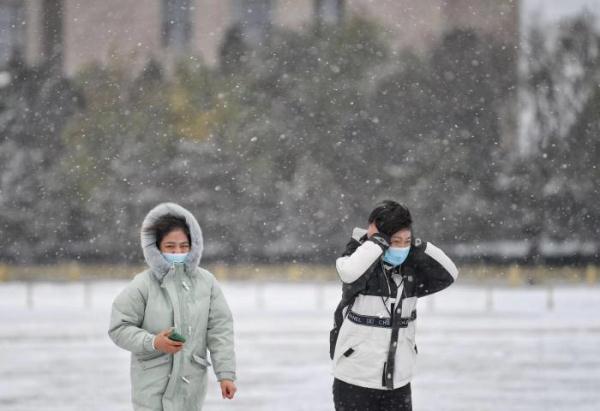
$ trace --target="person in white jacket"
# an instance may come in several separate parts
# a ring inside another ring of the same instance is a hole
[[[412,219],[408,208],[389,199],[376,207],[368,218],[368,229],[355,229],[343,255],[336,260],[336,268],[343,285],[343,296],[334,316],[334,325],[330,337],[330,355],[332,359],[334,380],[333,389],[334,404],[337,411],[392,411],[412,411],[411,383],[417,352],[415,337],[416,307],[417,298],[440,291],[454,282],[458,275],[457,267],[444,252],[432,244],[412,237]]]

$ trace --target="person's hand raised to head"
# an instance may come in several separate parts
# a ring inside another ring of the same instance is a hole
[[[379,231],[375,223],[370,223],[367,230],[367,238],[371,238],[374,234],[379,233]]]
[[[155,349],[161,352],[165,353],[172,354],[176,353],[182,349],[184,345],[184,343],[177,341],[169,340],[169,336],[172,332],[172,328],[162,331],[156,335],[154,341],[154,345]]]

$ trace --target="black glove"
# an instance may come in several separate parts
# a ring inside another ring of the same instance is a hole
[[[384,252],[389,248],[390,244],[390,240],[389,236],[381,232],[379,232],[374,234],[368,239],[371,241],[375,243],[381,247]]]

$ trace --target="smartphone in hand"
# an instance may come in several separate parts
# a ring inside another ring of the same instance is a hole
[[[182,335],[175,331],[174,329],[168,337],[170,339],[174,341],[176,341],[184,343],[186,342],[186,338]]]

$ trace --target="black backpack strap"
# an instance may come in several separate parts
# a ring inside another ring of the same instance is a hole
[[[330,332],[330,359],[333,359],[334,354],[338,336],[341,326],[345,317],[347,316],[353,305],[355,300],[355,297],[350,300],[350,301],[342,299],[338,305],[334,313],[334,325]],[[345,314],[344,313],[344,308],[348,307]]]
[[[367,283],[363,280],[351,285],[347,284],[343,284],[342,298],[334,313],[334,325],[330,332],[330,358],[333,359],[339,331],[344,319],[352,307],[357,296]],[[342,256],[348,256],[354,253],[359,246],[368,238],[365,234],[359,241],[353,238],[347,243],[346,248]],[[344,308],[348,307],[345,316],[344,313]]]

